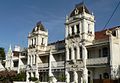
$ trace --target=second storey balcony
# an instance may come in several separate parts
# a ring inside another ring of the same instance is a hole
[[[86,59],[86,66],[89,67],[94,67],[101,66],[99,67],[104,66],[105,66],[109,64],[109,58],[107,57],[99,57],[97,58],[90,58]],[[81,69],[84,67],[83,59],[78,59],[80,60],[70,60],[66,62],[66,68],[70,70],[70,71],[74,69],[80,70]]]
[[[57,61],[52,61],[51,64],[51,68],[54,69],[60,69],[64,68],[64,61],[60,61],[56,62]],[[49,67],[49,63],[40,63],[39,62],[38,67],[40,70],[44,69],[48,69]]]
[[[44,69],[42,68],[48,69],[49,65],[48,63],[40,63],[38,64],[38,68]]]
[[[95,66],[100,65],[104,65],[109,63],[108,57],[100,57],[98,58],[91,58],[87,59],[86,64],[88,65],[86,66],[90,66],[97,65]]]
[[[53,61],[52,64],[52,69],[64,68],[65,63],[63,62],[65,61],[61,61],[57,62]]]

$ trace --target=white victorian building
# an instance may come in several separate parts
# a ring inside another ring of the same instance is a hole
[[[29,81],[29,77],[34,77],[38,78],[40,82],[48,82],[55,83],[59,82],[72,83],[98,83],[99,80],[103,80],[108,79],[108,80],[112,79],[116,79],[120,78],[120,26],[118,26],[105,30],[95,32],[95,26],[94,28],[95,22],[94,15],[91,13],[83,3],[79,3],[81,4],[77,4],[70,14],[66,17],[65,28],[65,38],[62,40],[51,43],[48,44],[48,32],[42,24],[41,22],[38,22],[31,32],[30,32],[28,36],[28,40],[27,57],[21,55],[22,51],[19,55],[17,59],[12,59],[12,61],[9,57],[8,60],[5,60],[6,64],[6,67],[9,67],[14,68],[15,63],[13,63],[13,62],[18,61],[18,70],[17,70],[19,74],[20,69],[26,70],[26,79],[27,83]],[[11,61],[12,63],[11,66],[8,65]],[[10,57],[16,57],[14,56],[7,56]],[[3,65],[1,64],[0,64],[1,67]],[[7,53],[11,53],[10,51]],[[26,67],[24,66],[27,65]]]

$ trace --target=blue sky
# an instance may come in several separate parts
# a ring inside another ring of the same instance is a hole
[[[20,45],[22,47],[27,47],[27,39],[28,33],[32,31],[33,27],[35,26],[38,21],[42,21],[43,24],[49,32],[49,42],[53,42],[59,40],[64,39],[64,33],[65,25],[64,27],[65,19],[66,15],[69,15],[70,11],[71,12],[75,5],[76,4],[80,3],[82,0],[0,0],[0,47],[8,48],[11,43],[12,46],[16,45]],[[102,30],[105,24],[109,18],[119,1],[120,0],[85,0],[85,3],[89,10],[94,13],[96,21],[95,28],[97,30]],[[120,25],[120,7],[119,7],[108,25],[107,28]]]

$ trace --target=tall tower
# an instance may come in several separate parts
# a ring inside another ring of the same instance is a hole
[[[95,23],[94,17],[87,8],[84,3],[79,3],[81,4],[77,4],[73,10],[70,14],[70,15],[66,17],[66,24],[65,22],[66,28],[66,34],[65,36],[67,40],[68,40],[79,37],[80,41],[80,42],[84,41],[88,44],[92,43],[92,42],[94,39],[94,21]]]
[[[27,73],[27,78],[26,78],[28,81],[29,75],[28,73],[31,73],[30,77],[31,76],[32,77],[36,76],[35,77],[39,78],[38,70],[38,66],[39,52],[46,51],[46,47],[48,43],[48,33],[46,29],[44,27],[41,22],[38,22],[34,28],[33,29],[31,33],[29,33],[28,38],[28,58],[27,62],[29,66],[28,65],[29,68],[27,69],[30,69],[34,72],[29,72],[29,70],[25,73]]]
[[[41,22],[38,22],[34,28],[33,29],[31,33],[29,33],[28,40],[28,47],[32,49],[33,48],[34,49],[35,48],[37,50],[41,51],[45,51],[46,49],[46,47],[48,43],[48,33],[46,29],[44,27]]]
[[[65,72],[66,76],[66,83],[68,83],[73,82],[78,83],[78,79],[81,79],[79,75],[78,77],[77,71],[79,71],[75,69],[79,68],[77,69],[80,69],[79,64],[76,63],[76,61],[83,61],[84,65],[83,76],[84,79],[86,79],[86,83],[87,83],[87,71],[86,66],[87,52],[87,48],[86,50],[85,45],[89,45],[92,44],[92,43],[94,39],[95,34],[94,33],[94,21],[95,23],[94,17],[87,8],[84,3],[79,3],[81,4],[77,4],[73,10],[70,14],[70,15],[66,17],[66,21],[65,26],[66,26],[65,30],[66,30],[65,36],[66,50],[66,68]],[[71,77],[75,77],[71,80],[70,79]],[[77,68],[75,68],[76,66]],[[71,70],[73,71],[70,71]]]
[[[71,52],[71,55],[69,52],[68,56],[69,55],[67,58],[66,56],[67,60],[77,58],[75,59],[79,58],[78,59],[80,58],[79,55],[76,54],[80,54],[79,51],[77,53],[77,50],[80,50],[76,48],[78,48],[79,44],[83,43],[84,41],[85,45],[89,45],[92,44],[92,43],[94,39],[95,34],[94,33],[94,21],[95,23],[94,17],[87,8],[84,4],[85,3],[79,3],[81,4],[77,4],[73,10],[70,14],[70,15],[66,17],[66,24],[65,22],[66,28],[65,27],[66,32],[65,35],[66,51],[70,50],[69,51],[75,50],[74,51],[76,52]],[[72,55],[73,53],[73,57]]]

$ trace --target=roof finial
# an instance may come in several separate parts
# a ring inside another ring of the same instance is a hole
[[[84,8],[85,3],[84,0],[83,0],[82,4],[83,2],[83,14],[85,11],[85,6]]]
[[[12,50],[11,45],[10,43],[9,50],[10,52]]]

